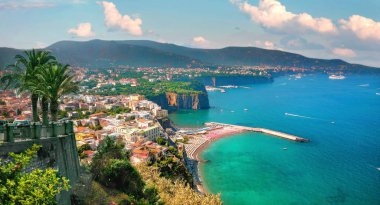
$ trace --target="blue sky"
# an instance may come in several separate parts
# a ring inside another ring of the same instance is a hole
[[[210,48],[219,48],[229,46],[254,46],[271,49],[276,49],[299,53],[309,57],[328,58],[340,58],[350,62],[366,64],[380,67],[380,1],[376,0],[231,0],[111,0],[105,1],[71,0],[0,0],[0,47],[29,48],[41,48],[62,40],[76,40],[80,41],[94,39],[117,40],[140,39],[146,39],[193,47]]]

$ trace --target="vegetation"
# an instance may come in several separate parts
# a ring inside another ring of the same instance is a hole
[[[36,78],[37,72],[42,69],[43,66],[48,65],[55,62],[55,57],[50,54],[49,52],[45,51],[37,51],[33,50],[24,52],[25,56],[21,55],[15,55],[16,62],[14,65],[10,65],[7,67],[13,69],[11,73],[1,76],[0,81],[4,86],[4,88],[12,87],[16,88],[21,92],[30,92],[31,94],[32,109],[33,117],[33,121],[35,122],[39,121],[37,106],[39,97],[38,93],[34,92],[29,85],[30,81]],[[46,107],[43,107],[43,111],[45,111]],[[46,102],[45,104],[41,105],[46,106]]]
[[[167,141],[162,137],[158,137],[157,136],[156,141],[159,145],[166,145],[167,143]]]
[[[50,100],[50,107],[51,117],[52,121],[57,121],[57,119],[59,108],[59,104],[58,100],[64,95],[78,91],[79,89],[78,83],[74,82],[75,76],[70,72],[69,65],[55,64],[53,65],[43,66],[43,68],[38,71],[34,79],[30,80],[28,83],[28,87],[30,87],[33,92],[40,94],[43,98]]]
[[[136,93],[144,96],[149,99],[164,94],[171,92],[179,94],[205,94],[205,91],[203,91],[203,85],[196,81],[192,82],[183,82],[163,81],[153,82],[143,81],[137,86],[123,85],[119,84],[112,86],[105,86],[98,89],[93,94],[110,95],[116,95],[123,94],[127,95]]]
[[[156,189],[145,185],[145,183],[138,172],[129,160],[130,153],[127,152],[124,148],[124,143],[114,140],[107,136],[100,144],[91,164],[89,171],[86,176],[82,177],[78,185],[74,188],[75,194],[73,197],[74,204],[82,204],[86,205],[101,204],[109,205],[113,202],[117,204],[160,204]]]
[[[10,160],[5,162],[0,160],[0,201],[5,205],[19,204],[23,205],[40,204],[56,204],[56,195],[64,190],[68,190],[70,188],[67,178],[58,176],[57,170],[50,168],[44,170],[36,169],[28,173],[25,172],[25,168],[29,166],[31,162],[37,155],[37,153],[41,146],[37,145],[34,145],[22,153],[18,154],[13,153],[9,153]]]
[[[89,156],[83,151],[92,150],[91,146],[90,145],[86,143],[87,144],[84,144],[79,147],[78,148],[78,154],[81,159],[83,159]]]
[[[171,180],[160,176],[160,172],[154,167],[150,167],[143,164],[139,164],[137,168],[145,181],[149,185],[156,188],[161,201],[165,204],[170,205],[179,205],[177,204],[186,205],[195,205],[193,204],[202,205],[217,205],[222,204],[221,200],[219,195],[206,194],[204,195],[200,194],[189,186],[184,181],[180,180]]]
[[[100,125],[95,125],[97,126],[91,125],[90,124],[89,128],[95,131],[100,130],[101,130],[104,128]]]
[[[131,110],[130,108],[126,107],[118,107],[110,109],[104,112],[108,113],[106,114],[109,115],[113,115],[125,113],[129,113]]]
[[[143,194],[144,183],[138,173],[130,163],[129,160],[129,154],[125,151],[124,147],[124,143],[113,140],[109,137],[107,137],[99,144],[97,153],[95,155],[92,161],[91,167],[91,171],[95,180],[106,187],[116,189],[135,196],[141,197]]]

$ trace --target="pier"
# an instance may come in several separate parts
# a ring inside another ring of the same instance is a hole
[[[285,139],[298,142],[309,142],[309,140],[304,138],[289,134],[281,132],[268,129],[264,128],[259,128],[243,126],[215,122],[209,122],[204,124],[207,126],[228,126],[243,129],[241,130],[256,132],[262,133],[274,136]]]

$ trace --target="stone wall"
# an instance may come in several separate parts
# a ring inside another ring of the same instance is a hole
[[[49,167],[54,168],[58,170],[60,175],[64,176],[70,180],[70,184],[73,188],[79,177],[80,173],[80,167],[76,144],[75,138],[75,134],[64,135],[64,136],[48,138],[30,140],[24,141],[19,141],[12,143],[8,143],[0,144],[0,158],[4,159],[6,160],[9,152],[19,153],[25,150],[30,147],[34,144],[39,144],[43,146],[38,153],[38,156],[25,171],[27,172],[37,168],[42,169]],[[57,195],[58,204],[70,204],[70,191],[68,192],[64,191],[58,197]]]

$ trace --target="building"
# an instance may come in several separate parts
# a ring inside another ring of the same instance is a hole
[[[145,129],[143,129],[144,137],[148,139],[149,140],[154,140],[158,137],[160,136],[160,128],[157,126],[152,126],[154,127],[149,127]]]

